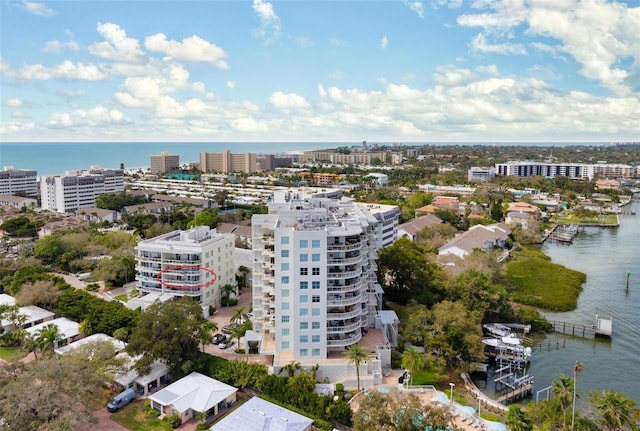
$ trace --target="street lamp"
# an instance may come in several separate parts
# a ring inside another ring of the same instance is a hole
[[[450,387],[450,398],[451,408],[453,408],[453,389],[455,385],[454,383],[449,383]]]

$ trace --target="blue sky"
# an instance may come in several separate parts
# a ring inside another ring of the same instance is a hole
[[[1,52],[1,91],[0,140],[7,141],[353,141],[388,142],[640,141],[640,1],[568,0],[290,1],[49,1],[6,0],[0,2]]]

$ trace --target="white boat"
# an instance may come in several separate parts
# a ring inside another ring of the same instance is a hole
[[[488,323],[483,325],[483,328],[488,335],[494,337],[499,338],[507,336],[511,334],[511,328],[502,324],[498,323]]]

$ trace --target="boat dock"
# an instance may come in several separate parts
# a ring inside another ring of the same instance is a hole
[[[531,382],[524,384],[517,388],[508,392],[495,400],[501,404],[507,404],[514,401],[524,398],[528,396],[532,393],[533,389],[533,382]]]
[[[578,233],[578,225],[576,224],[565,225],[559,224],[552,230],[548,236],[548,239],[553,241],[564,242],[570,243]]]
[[[598,336],[610,338],[612,335],[612,317],[606,316],[596,315],[596,321],[595,325],[586,325],[563,321],[559,321],[551,320],[549,321],[553,326],[555,332],[559,332],[563,334],[567,334],[584,337],[591,336]]]

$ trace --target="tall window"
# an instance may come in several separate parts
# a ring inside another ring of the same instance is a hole
[[[308,254],[300,254],[300,262],[308,262]]]
[[[312,349],[312,356],[320,356],[320,350],[319,348],[316,348]]]
[[[301,281],[300,284],[300,289],[308,289],[308,281]]]
[[[288,284],[289,282],[289,277],[287,276],[282,276],[281,279],[281,284]]]
[[[318,281],[312,281],[312,289],[320,289],[320,282]]]
[[[300,303],[308,303],[309,297],[308,299],[308,295],[301,295],[300,298]]]
[[[320,262],[320,254],[315,253],[313,254],[312,255],[312,261],[315,262]]]
[[[312,329],[317,330],[315,329],[320,329],[320,322],[315,321],[313,322],[312,323]]]
[[[312,275],[320,275],[320,268],[312,268]]]
[[[284,271],[288,271],[289,269],[289,263],[281,263],[281,270]]]
[[[300,311],[300,315],[301,317],[308,316],[308,309],[306,308],[301,308]]]
[[[281,244],[289,244],[289,238],[288,236],[285,236],[281,237]]]
[[[289,323],[289,315],[282,315],[281,318],[281,323]]]
[[[318,295],[313,295],[312,298],[312,302],[317,303],[321,302],[320,301],[320,296]]]
[[[308,356],[308,349],[304,348],[302,349],[300,349],[300,355],[301,357],[305,357]]]
[[[308,274],[308,268],[304,267],[306,268],[300,268],[300,275],[303,276],[307,276]]]
[[[308,328],[308,322],[300,322],[300,329],[303,330],[307,330]]]
[[[300,338],[300,342],[303,343],[308,343],[308,335],[301,335]]]
[[[281,310],[289,310],[289,302],[283,302],[281,305]]]
[[[312,248],[320,248],[321,241],[319,240],[312,240]]]
[[[308,248],[308,240],[300,240],[299,244],[300,248]]]
[[[320,335],[313,335],[312,338],[312,343],[319,343],[320,341]]]
[[[289,251],[288,249],[285,249],[281,250],[281,257],[284,258],[288,258],[289,256]]]

